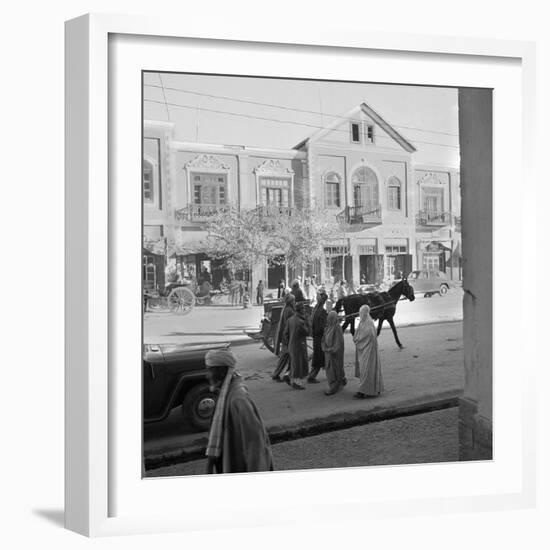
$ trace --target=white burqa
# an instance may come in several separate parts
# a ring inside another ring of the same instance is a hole
[[[356,348],[355,377],[360,378],[359,392],[369,396],[376,396],[383,392],[383,384],[380,357],[379,355],[376,328],[370,314],[370,309],[367,305],[363,305],[359,311],[359,324],[353,337]]]

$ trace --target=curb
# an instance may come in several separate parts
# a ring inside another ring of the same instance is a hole
[[[361,411],[335,413],[326,417],[309,419],[294,425],[275,425],[268,428],[269,437],[272,444],[313,436],[366,424],[440,410],[458,406],[463,390],[452,390],[413,400],[392,406],[376,407]],[[161,451],[147,455],[144,459],[145,470],[151,470],[170,465],[204,459],[207,441],[207,437],[201,437],[194,441],[192,445],[184,449]]]

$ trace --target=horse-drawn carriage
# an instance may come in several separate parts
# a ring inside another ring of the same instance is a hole
[[[148,289],[144,289],[143,293],[144,301],[144,312],[148,310],[163,310],[168,309],[175,314],[185,315],[191,312],[196,305],[201,305],[218,304],[226,301],[229,291],[225,288],[218,290],[212,290],[210,286],[206,287],[194,287],[191,282],[185,281],[183,282],[169,283],[162,289],[156,290]]]
[[[279,321],[285,304],[283,299],[273,299],[269,300],[265,300],[263,305],[264,309],[263,317],[261,321],[259,332],[247,332],[248,336],[257,340],[261,340],[266,348],[273,353],[275,353],[275,343]],[[312,308],[309,301],[301,302],[304,307],[306,320],[310,326]]]
[[[396,342],[399,348],[403,347],[399,340],[393,318],[396,312],[396,303],[402,299],[411,301],[415,299],[413,287],[408,283],[407,279],[402,279],[386,291],[376,291],[363,294],[353,294],[340,299],[336,302],[334,309],[339,315],[343,331],[349,326],[353,335],[355,328],[355,320],[358,316],[360,307],[369,304],[371,317],[378,322],[377,332],[379,335],[384,321],[388,322],[392,330]],[[261,322],[260,330],[256,332],[246,332],[253,339],[261,340],[266,348],[275,354],[275,341],[280,317],[284,307],[284,302],[281,298],[277,300],[268,300],[264,302],[264,315]],[[310,327],[312,309],[309,302],[302,302],[305,307],[307,320]]]

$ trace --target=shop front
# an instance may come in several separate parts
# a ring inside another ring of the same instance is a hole
[[[417,243],[418,257],[418,267],[427,271],[441,271],[451,276],[452,254],[452,241],[447,242],[433,240],[429,241],[420,241]]]

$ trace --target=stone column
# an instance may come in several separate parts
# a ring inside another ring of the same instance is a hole
[[[492,90],[463,88],[459,90],[459,120],[461,163],[461,184],[462,198],[461,202],[464,290],[463,306],[464,318],[465,389],[459,408],[459,456],[461,460],[473,460],[492,459],[492,412],[493,406],[492,383],[492,186]]]

